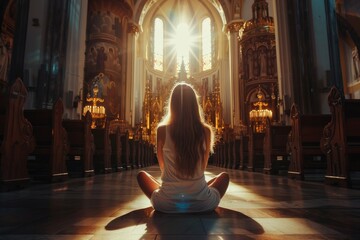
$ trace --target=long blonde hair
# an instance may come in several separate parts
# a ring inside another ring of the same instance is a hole
[[[198,96],[194,88],[190,84],[183,82],[175,84],[175,85],[171,92],[168,105],[168,112],[164,119],[159,125],[167,125],[169,128],[171,138],[174,143],[176,154],[177,152],[176,165],[181,177],[193,177],[199,161],[204,161],[204,155],[206,150],[203,145],[206,141],[205,128],[209,129],[210,133],[210,151],[213,152],[214,136],[212,127],[204,121],[203,112],[198,100]]]

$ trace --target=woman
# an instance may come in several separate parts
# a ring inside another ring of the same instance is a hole
[[[139,185],[143,191],[150,200],[155,210],[163,212],[173,213],[182,212],[201,212],[215,210],[226,191],[229,183],[229,175],[226,173],[222,173],[208,182],[205,181],[204,172],[207,166],[210,152],[213,150],[214,136],[211,126],[204,122],[195,90],[188,84],[183,82],[175,85],[171,93],[168,109],[168,113],[158,127],[157,132],[157,155],[159,164],[161,171],[161,184],[153,177],[145,171],[140,171],[137,177]]]

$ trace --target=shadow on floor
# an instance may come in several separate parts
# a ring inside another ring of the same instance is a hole
[[[118,217],[113,220],[106,225],[105,229],[110,231],[122,229],[135,226],[145,226],[139,227],[136,231],[142,231],[143,234],[157,234],[164,235],[168,234],[175,235],[191,235],[236,234],[254,234],[259,235],[264,233],[263,227],[257,222],[243,213],[220,207],[219,207],[213,211],[202,213],[170,214],[154,211],[152,207],[141,209],[139,209]]]

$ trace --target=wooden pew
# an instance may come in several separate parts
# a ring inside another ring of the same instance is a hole
[[[75,120],[63,119],[63,125],[66,130],[68,135],[69,149],[68,157],[67,162],[67,166],[69,175],[73,177],[83,177],[90,176],[94,175],[93,159],[94,151],[95,151],[94,138],[91,129],[92,118],[90,112],[87,112],[84,119],[79,120]]]
[[[264,165],[263,145],[264,143],[264,133],[254,133],[252,130],[251,125],[249,128],[248,152],[248,158],[247,170],[250,171],[263,171]]]
[[[339,91],[333,86],[328,96],[328,103],[331,113],[331,120],[324,129],[323,136],[321,140],[321,147],[327,159],[327,168],[325,178],[325,183],[335,185],[347,187],[353,187],[353,179],[351,179],[351,171],[360,171],[360,129],[359,125],[360,121],[360,99],[343,99]]]
[[[215,166],[219,166],[219,147],[217,142],[214,147],[214,153],[212,155],[212,160],[213,160],[212,164]]]
[[[110,125],[109,121],[106,121],[105,126],[104,128],[96,128],[91,130],[92,133],[94,138],[95,149],[93,158],[95,174],[109,173],[112,172],[111,159],[112,146],[110,140]]]
[[[248,169],[247,168],[249,156],[248,151],[249,153],[249,149],[248,145],[249,139],[248,135],[247,135],[243,133],[240,136],[239,146],[240,156],[240,157],[239,169],[242,170]]]
[[[146,167],[150,163],[148,157],[149,159],[149,146],[148,142],[145,141],[141,139],[139,140],[141,148],[139,156],[139,159],[140,167]]]
[[[59,98],[54,104],[52,109],[38,109],[24,110],[25,117],[29,120],[33,127],[33,131],[36,143],[35,150],[28,156],[28,171],[32,178],[36,180],[43,180],[52,182],[66,180],[68,176],[66,164],[66,157],[69,149],[68,144],[67,133],[65,129],[62,125],[64,108],[63,101]]]
[[[137,151],[138,145],[138,141],[133,138],[130,138],[129,141],[129,154],[130,168],[133,169],[137,168],[136,163]]]
[[[154,148],[155,150],[155,146],[149,142],[147,141],[145,141],[145,148],[144,152],[145,150],[144,156],[145,166],[150,166],[154,164],[155,155]]]
[[[234,136],[229,139],[228,138],[227,148],[227,152],[228,160],[226,164],[226,168],[234,168],[235,162],[235,136]]]
[[[224,140],[219,143],[220,154],[219,157],[220,155],[219,167],[225,168],[224,167],[226,163],[227,156],[226,152],[227,154],[226,147],[226,140],[222,139]]]
[[[292,121],[291,130],[289,134],[289,146],[290,162],[288,172],[288,177],[303,180],[305,179],[304,172],[305,170],[317,171],[322,175],[326,168],[326,163],[325,156],[321,150],[320,145],[320,140],[325,126],[330,120],[330,115],[326,114],[322,115],[321,114],[317,115],[314,114],[308,115],[301,114],[296,104],[293,104],[291,108],[291,117]]]
[[[124,135],[123,133],[121,136],[121,144],[122,148],[121,159],[122,157],[121,161],[123,165],[123,168],[127,170],[127,169],[131,169],[130,156],[130,150],[129,137],[129,133],[127,130]]]
[[[135,165],[137,168],[141,168],[145,166],[144,157],[145,157],[144,155],[146,150],[146,146],[144,141],[140,139],[135,139],[135,140],[137,147],[136,146],[137,150],[135,153]]]
[[[33,131],[31,123],[23,116],[23,108],[27,95],[27,91],[22,81],[18,78],[9,88],[2,89],[0,96],[0,142],[1,146],[0,153],[0,187],[2,191],[5,191],[25,187],[28,183],[30,179],[28,174],[27,165],[27,160],[28,154],[34,150],[35,142],[33,135]]]
[[[239,169],[240,163],[240,139],[241,138],[237,137],[234,139],[234,143],[233,150],[234,160],[232,168],[235,169]]]
[[[285,170],[287,173],[289,162],[288,157],[287,146],[288,136],[292,126],[280,125],[275,125],[271,124],[271,120],[267,117],[264,139],[264,145],[263,149],[264,159],[264,167],[263,172],[266,174],[279,174],[279,171]]]
[[[222,166],[221,165],[222,157],[222,149],[223,141],[224,140],[220,139],[216,142],[215,150],[216,158],[214,165],[218,167]]]
[[[231,126],[226,125],[223,132],[223,138],[224,142],[223,149],[223,154],[222,167],[225,168],[232,168],[233,165],[235,160],[235,144],[234,146],[235,139],[235,135],[233,129],[229,127]]]
[[[121,135],[119,126],[113,125],[112,126],[112,121],[110,121],[110,127],[109,132],[110,132],[111,152],[111,163],[112,169],[114,172],[121,171],[123,168],[123,166],[121,162],[121,151],[122,153],[121,144],[121,138],[120,140]]]
[[[225,168],[227,168],[230,163],[231,159],[231,156],[229,155],[230,151],[229,148],[230,150],[230,143],[228,139],[227,138],[224,142],[223,155],[222,167]]]

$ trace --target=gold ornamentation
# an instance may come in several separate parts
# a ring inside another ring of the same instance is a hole
[[[83,109],[83,115],[85,116],[88,111],[91,113],[92,119],[92,123],[91,128],[104,128],[105,126],[106,115],[105,112],[105,107],[103,106],[98,106],[97,103],[103,103],[105,99],[98,97],[99,88],[97,84],[95,84],[92,89],[93,93],[93,97],[92,98],[88,92],[88,95],[86,99],[87,102],[92,103],[92,104],[85,105]],[[100,72],[99,77],[101,77],[104,75]]]
[[[264,96],[259,86],[256,96],[258,98],[257,102],[253,104],[253,106],[258,108],[259,109],[254,109],[249,112],[250,120],[252,124],[253,128],[253,131],[257,133],[263,133],[266,127],[266,119],[268,118],[272,119],[272,111],[266,108],[263,108],[268,106],[268,103],[264,102],[263,99]]]

